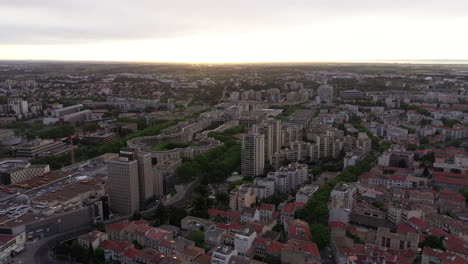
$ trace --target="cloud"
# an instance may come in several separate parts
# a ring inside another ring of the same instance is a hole
[[[141,39],[163,39],[201,35],[232,34],[283,31],[300,27],[308,27],[312,28],[328,23],[343,22],[367,15],[380,15],[390,16],[395,15],[419,18],[445,19],[445,17],[464,16],[468,11],[468,1],[460,0],[433,1],[425,0],[352,0],[239,0],[235,1],[229,0],[174,0],[170,1],[140,0],[129,1],[109,0],[92,1],[88,0],[73,1],[53,0],[2,0],[0,4],[0,44],[23,45],[94,43],[109,41]]]

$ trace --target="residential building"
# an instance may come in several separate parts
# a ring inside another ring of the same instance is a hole
[[[247,133],[242,136],[241,161],[241,172],[242,176],[247,177],[256,177],[264,172],[265,156],[265,136],[257,133]]]

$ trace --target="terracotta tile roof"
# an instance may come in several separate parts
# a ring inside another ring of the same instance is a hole
[[[264,226],[266,226],[260,223],[249,222],[248,224],[247,222],[247,226],[255,232],[257,233],[257,236],[261,235],[263,232]]]
[[[150,240],[160,241],[166,238],[164,237],[172,233],[169,231],[157,228],[151,228],[147,234],[144,236],[147,238],[152,239]]]
[[[226,213],[227,212],[215,209],[208,209],[208,213],[211,215],[209,216],[213,218],[216,217],[218,215],[222,217],[225,217]]]
[[[147,225],[150,223],[146,220],[142,219],[132,222],[136,224],[142,224]]]
[[[439,183],[444,183],[448,184],[461,185],[468,186],[468,179],[458,179],[442,176],[435,176],[434,181],[434,182]]]
[[[261,205],[260,203],[259,210],[271,211],[272,213],[275,209],[275,206],[271,204],[263,203]]]
[[[112,250],[116,252],[118,252],[123,255],[127,250],[133,247],[133,245],[126,241],[115,241],[115,245],[113,249]]]
[[[294,214],[296,206],[292,203],[287,203],[281,211],[282,213],[293,214]]]
[[[267,247],[266,251],[271,254],[281,254],[281,252],[284,247],[287,245],[279,242],[274,241]]]
[[[258,244],[266,246],[266,240],[264,238],[256,237],[253,242],[254,244]]]
[[[420,230],[421,231],[422,231],[427,228],[429,228],[432,226],[418,218],[414,217],[411,217],[408,221],[412,223],[417,226]]]
[[[455,173],[451,172],[445,172],[435,171],[431,171],[432,175],[435,176],[442,176],[460,179],[468,179],[468,174]]]
[[[16,236],[8,235],[6,235],[0,234],[0,245],[2,245],[16,238]]]
[[[109,240],[105,240],[101,242],[98,247],[109,250],[111,250],[115,247],[116,243],[115,241]]]
[[[108,225],[107,224],[106,229],[109,230],[116,232],[121,232],[127,227],[128,223],[115,223],[113,224]]]
[[[430,234],[440,237],[446,237],[450,236],[450,234],[438,228],[430,228],[427,232]]]
[[[126,258],[130,259],[135,260],[136,256],[136,255],[140,253],[140,250],[133,248],[128,250],[127,250],[123,256]]]
[[[341,229],[345,230],[346,228],[346,224],[340,221],[330,221],[329,223],[329,227],[332,229]]]
[[[287,243],[287,247],[288,251],[289,249],[300,252],[309,254],[319,259],[320,259],[320,254],[318,248],[316,244],[312,242],[300,240],[294,240],[296,239],[290,241]]]
[[[401,222],[403,223],[398,224],[397,229],[397,233],[405,235],[409,233],[418,233],[417,230],[416,230],[409,225],[408,224]]]
[[[194,263],[201,264],[211,264],[211,256],[210,256],[206,254],[202,254],[200,255],[193,260]]]
[[[228,213],[227,211],[225,215],[228,219],[229,218],[239,221],[241,219],[241,215],[240,212],[234,211],[228,211]]]
[[[217,223],[216,226],[218,228],[225,229],[223,230],[228,230],[228,231],[232,229],[235,230],[240,230],[245,228],[245,226],[240,224],[241,223],[235,222],[234,221],[227,224],[221,223]]]
[[[450,236],[446,241],[446,249],[450,251],[465,255],[468,255],[468,242],[467,242],[460,238],[454,236]]]
[[[165,239],[164,241],[163,239],[163,241],[159,243],[159,246],[167,248],[172,248],[176,241],[174,240]]]

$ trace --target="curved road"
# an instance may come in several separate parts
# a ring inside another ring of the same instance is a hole
[[[72,239],[93,230],[89,225],[75,230],[45,238],[33,243],[27,245],[25,251],[13,258],[14,263],[39,263],[47,264],[45,263],[57,264],[68,263],[68,261],[63,261],[57,260],[50,255],[50,252],[54,247],[58,243]],[[184,205],[185,201],[191,198],[193,190],[199,183],[200,179],[197,179],[184,187],[183,192],[178,192],[175,196],[163,203],[166,206],[179,206]],[[124,216],[112,219],[105,222],[107,224],[127,220],[130,216]],[[142,215],[151,214],[158,206],[157,206],[141,212]]]

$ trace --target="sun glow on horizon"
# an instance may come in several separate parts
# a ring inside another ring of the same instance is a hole
[[[373,16],[368,16],[350,21],[345,25],[339,22],[316,25],[304,25],[303,27],[280,31],[233,33],[218,33],[172,38],[140,40],[108,41],[93,43],[45,45],[0,45],[0,59],[29,60],[67,60],[90,61],[128,61],[151,62],[196,63],[237,63],[260,62],[312,62],[399,60],[452,59],[468,59],[468,53],[464,47],[468,40],[467,34],[459,34],[458,29],[450,26],[454,21],[440,21],[436,23],[432,21],[418,21],[418,25],[431,25],[431,27],[420,27],[417,31],[407,26],[412,20],[404,17],[391,20]],[[468,24],[468,17],[456,23]],[[432,37],[434,31],[439,31],[437,39]],[[449,45],[450,49],[440,48]],[[460,50],[464,50],[465,54],[460,54]],[[452,39],[449,44],[446,39]]]

